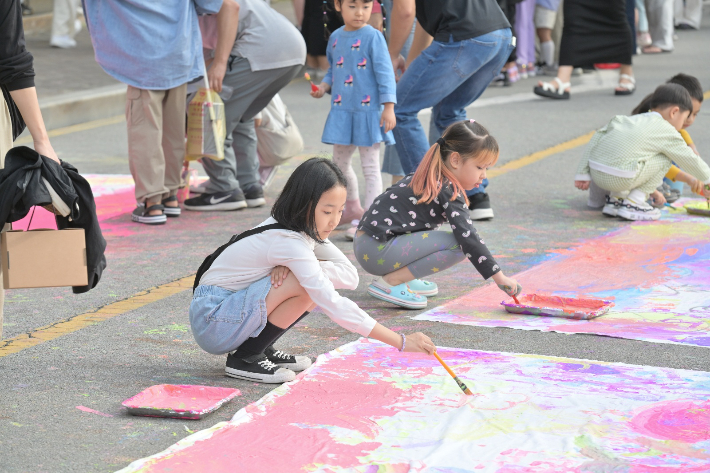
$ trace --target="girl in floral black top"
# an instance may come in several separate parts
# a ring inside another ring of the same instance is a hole
[[[377,277],[367,289],[372,296],[406,308],[417,309],[426,307],[426,297],[438,294],[437,284],[419,279],[450,267],[467,257],[485,280],[492,277],[501,289],[510,295],[519,294],[522,289],[515,280],[505,276],[473,225],[468,213],[468,202],[465,191],[479,186],[486,177],[486,170],[497,161],[499,153],[498,144],[485,128],[472,119],[452,124],[428,151],[415,173],[408,175],[377,198],[361,220],[354,243],[355,256],[364,269]],[[451,232],[437,230],[445,221],[451,225]]]

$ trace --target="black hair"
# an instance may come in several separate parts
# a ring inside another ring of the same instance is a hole
[[[702,103],[704,99],[703,89],[699,81],[696,77],[683,73],[679,73],[671,78],[665,83],[670,84],[677,84],[683,86],[689,93],[692,99],[696,99],[698,101]]]
[[[278,198],[272,207],[271,216],[278,222],[290,230],[304,233],[319,243],[325,242],[318,235],[315,218],[315,208],[323,193],[337,186],[347,187],[346,179],[341,171],[329,158],[310,158],[297,167],[292,173]]]
[[[690,94],[683,86],[676,84],[665,84],[656,88],[650,101],[650,109],[662,109],[671,106],[678,106],[681,111],[692,111],[692,103]]]
[[[335,2],[337,1],[342,9],[342,5],[345,0],[323,0],[323,4],[322,8],[324,25],[325,40],[328,41],[332,32],[329,27],[328,23],[330,22],[331,14],[335,14],[342,21],[342,15],[335,8]],[[370,3],[375,0],[361,0],[365,3]]]
[[[665,84],[676,84],[685,88],[689,93],[691,98],[698,100],[701,104],[704,99],[702,86],[696,77],[683,73],[679,73],[668,80]],[[648,112],[652,107],[651,104],[651,100],[654,94],[648,94],[632,112],[632,115]]]

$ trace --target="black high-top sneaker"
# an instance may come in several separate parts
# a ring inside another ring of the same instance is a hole
[[[230,352],[227,357],[225,372],[227,376],[244,380],[265,383],[283,383],[295,379],[295,372],[289,369],[282,368],[273,363],[263,354],[259,354],[244,358],[240,358]]]
[[[293,355],[277,350],[272,346],[269,346],[264,352],[268,360],[273,363],[282,368],[285,368],[297,372],[303,371],[312,365],[310,357]]]

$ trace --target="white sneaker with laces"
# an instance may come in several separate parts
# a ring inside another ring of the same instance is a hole
[[[602,209],[602,213],[607,216],[616,217],[622,204],[622,200],[612,196],[606,196],[606,203]]]
[[[624,199],[618,211],[617,216],[626,220],[639,221],[647,221],[658,220],[661,215],[660,209],[653,207],[646,202],[648,196],[637,190],[633,190],[626,199]]]

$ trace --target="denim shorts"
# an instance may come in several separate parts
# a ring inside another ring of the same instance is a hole
[[[217,286],[203,285],[196,287],[189,311],[189,317],[193,335],[198,345],[208,353],[218,355],[230,352],[236,349],[250,337],[255,337],[259,335],[267,323],[267,312],[265,299],[271,287],[270,275],[251,284],[248,288],[238,291],[233,291]]]

